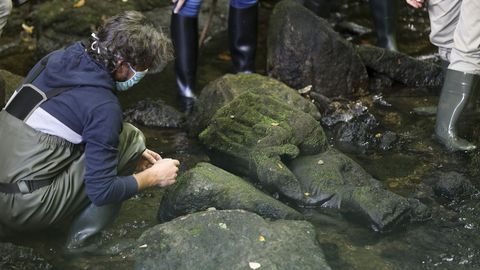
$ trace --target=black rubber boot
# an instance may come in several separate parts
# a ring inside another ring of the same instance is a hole
[[[73,221],[67,238],[66,247],[66,252],[72,254],[94,251],[96,247],[95,243],[90,243],[91,238],[99,233],[114,221],[121,207],[121,203],[101,206],[96,206],[91,202]]]
[[[241,9],[230,6],[228,23],[229,45],[232,58],[234,73],[253,73],[255,70],[255,57],[257,41],[257,31],[258,3],[250,7]]]
[[[480,76],[474,74],[466,73],[448,69],[446,75],[441,93],[437,112],[437,116],[435,130],[435,134],[438,140],[447,147],[448,151],[469,151],[474,150],[476,146],[465,140],[456,136],[456,123],[464,108],[468,103],[469,97],[473,95],[473,92],[478,90]]]
[[[396,25],[398,6],[398,0],[370,0],[370,5],[373,16],[376,31],[377,39],[377,46],[393,51],[398,51],[396,39]]]
[[[179,93],[182,103],[183,111],[188,114],[192,111],[196,98],[194,93],[195,89],[195,85],[198,51],[198,17],[189,17],[176,14],[172,14],[171,19],[171,37],[175,52],[175,64],[176,80],[179,91]]]

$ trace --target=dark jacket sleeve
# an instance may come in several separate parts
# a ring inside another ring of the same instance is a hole
[[[84,183],[85,181],[86,194],[93,203],[98,206],[108,204],[121,202],[133,196],[137,192],[138,188],[137,182],[133,176],[117,176],[118,154],[119,136],[122,126],[122,112],[119,103],[109,102],[97,107],[90,112],[86,120],[82,136],[85,144],[85,165],[86,169]]]

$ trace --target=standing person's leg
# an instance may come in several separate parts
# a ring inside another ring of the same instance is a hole
[[[198,16],[201,6],[202,0],[187,0],[180,10],[177,14],[173,13],[171,19],[171,23],[170,27],[171,31],[171,37],[175,53],[175,62],[176,82],[179,90],[179,94],[182,102],[183,109],[187,114],[191,112],[196,99],[194,92],[195,90],[198,50]]]
[[[77,215],[72,223],[66,245],[67,249],[71,252],[82,251],[83,247],[90,248],[85,244],[91,237],[99,233],[113,222],[117,216],[121,207],[121,203],[101,206],[97,206],[91,203]],[[146,148],[145,143],[145,139],[142,132],[132,125],[124,122],[122,133],[120,135],[118,150],[119,148],[118,163],[118,175],[123,176],[130,175],[134,173],[140,156]]]
[[[7,22],[9,14],[10,15],[12,8],[12,1],[10,0],[0,0],[0,36],[2,35],[3,29]]]
[[[373,16],[377,38],[377,46],[393,51],[398,51],[396,39],[396,25],[398,10],[398,0],[370,0],[370,8]]]
[[[255,70],[255,57],[257,41],[258,2],[257,0],[230,0],[230,6],[228,24],[229,44],[235,73],[243,72],[246,73],[253,73]]]
[[[468,151],[477,148],[471,143],[456,136],[456,124],[463,110],[468,103],[470,97],[478,90],[480,78],[480,19],[480,3],[476,0],[464,0],[462,1],[454,1],[460,6],[451,11],[459,14],[458,18],[450,21],[456,23],[456,27],[452,37],[452,50],[445,55],[450,62],[442,89],[438,107],[435,131],[437,138],[450,150],[454,151],[459,150]],[[452,1],[444,1],[450,5]]]

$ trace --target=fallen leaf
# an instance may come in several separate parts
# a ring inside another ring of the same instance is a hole
[[[262,242],[266,240],[264,236],[262,235],[260,235],[258,240]]]
[[[223,61],[231,61],[232,58],[231,57],[228,53],[222,52],[224,53],[221,53],[217,55],[218,59],[222,60]]]
[[[271,126],[277,126],[280,124],[276,122],[273,122],[272,121]]]
[[[227,229],[227,225],[224,223],[219,223],[219,227],[223,229]]]
[[[30,26],[24,23],[21,24],[22,28],[26,33],[31,34],[33,33],[34,26]]]
[[[308,197],[309,195],[310,197],[310,193],[309,192],[305,192],[304,195]]]
[[[80,0],[74,4],[73,7],[75,8],[79,8],[85,5],[86,4],[86,0]]]
[[[324,161],[320,159],[321,160],[318,160],[317,164],[322,165],[324,164]]]

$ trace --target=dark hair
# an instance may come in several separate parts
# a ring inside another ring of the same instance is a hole
[[[121,59],[130,63],[134,66],[148,67],[150,71],[156,72],[162,70],[165,66],[173,57],[173,52],[171,42],[163,33],[161,29],[154,26],[142,13],[135,11],[127,11],[110,18],[99,28],[97,33],[93,35],[93,40],[88,49],[89,54],[98,61],[105,64],[107,68],[111,71],[115,70],[117,61]]]

